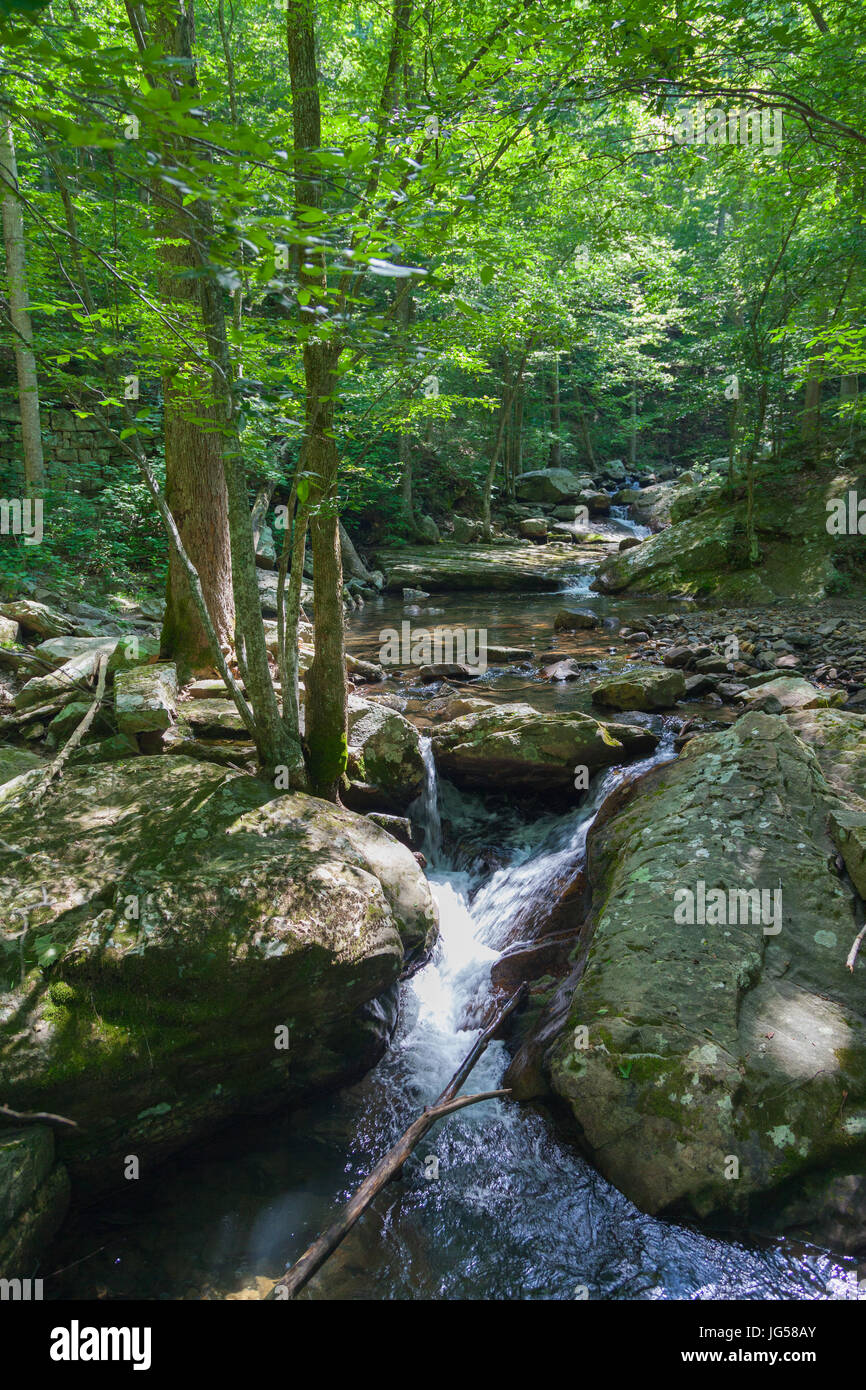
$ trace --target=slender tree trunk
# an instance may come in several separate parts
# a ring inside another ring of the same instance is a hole
[[[632,382],[630,401],[630,428],[629,451],[629,463],[633,472],[636,464],[637,434],[637,385],[634,378]]]
[[[561,439],[560,435],[561,421],[560,399],[559,356],[555,353],[551,377],[551,430],[554,437],[551,442],[549,456],[549,467],[558,469],[561,465]]]
[[[17,196],[18,182],[12,125],[8,114],[0,112],[0,175],[3,181],[2,198],[2,218],[10,315],[14,336],[13,346],[18,386],[21,421],[25,496],[34,497],[44,488],[44,463],[41,432],[38,386],[26,277],[24,226],[20,203]]]
[[[801,432],[802,442],[812,446],[816,455],[820,444],[821,414],[821,401],[825,364],[823,353],[819,346],[810,361],[810,369],[805,388],[804,408],[802,417]],[[827,318],[826,310],[822,309],[817,318],[818,327],[824,326]],[[814,466],[816,459],[813,455],[809,466]]]

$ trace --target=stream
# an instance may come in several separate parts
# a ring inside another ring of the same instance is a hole
[[[503,812],[438,781],[425,737],[426,785],[412,817],[423,826],[429,878],[439,908],[441,935],[429,964],[401,985],[400,1014],[392,1044],[376,1068],[359,1082],[287,1116],[245,1121],[167,1162],[156,1177],[72,1217],[43,1262],[46,1292],[57,1298],[243,1299],[260,1297],[312,1240],[424,1105],[436,1097],[471,1047],[490,992],[490,965],[582,861],[587,832],[601,802],[617,782],[673,755],[672,731],[660,716],[635,715],[663,735],[652,758],[598,775],[581,805],[530,819],[518,809]],[[819,1299],[855,1296],[855,1264],[798,1243],[727,1240],[646,1216],[606,1181],[558,1131],[546,1109],[491,1100],[459,1112],[437,1125],[300,1297],[314,1299],[618,1299]],[[552,643],[552,616],[564,600],[560,594],[437,595],[414,621],[477,622],[480,602],[491,642],[544,648]],[[578,707],[586,695],[577,684],[552,686],[524,667],[490,671],[475,686],[490,700],[531,699],[540,709]],[[398,597],[375,600],[351,619],[347,646],[360,655],[374,654],[380,628],[399,623],[405,607]],[[464,1090],[495,1090],[509,1061],[505,1045],[490,1045]],[[629,603],[588,595],[589,574],[579,574],[572,588],[604,617],[630,617]],[[609,654],[604,631],[571,635],[602,666]],[[392,675],[385,687],[408,701],[426,694]]]

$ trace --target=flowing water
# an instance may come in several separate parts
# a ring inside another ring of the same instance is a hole
[[[401,986],[399,1022],[391,1045],[378,1066],[357,1084],[284,1117],[246,1121],[160,1167],[158,1174],[69,1221],[41,1268],[49,1295],[61,1298],[253,1298],[261,1296],[333,1217],[335,1211],[424,1106],[437,1096],[469,1050],[490,999],[490,967],[504,948],[519,939],[580,868],[591,818],[616,782],[672,754],[670,734],[653,718],[664,736],[653,759],[601,774],[575,810],[533,819],[438,784],[428,737],[422,740],[426,782],[413,818],[423,825],[430,883],[440,912],[440,938],[429,964]],[[731,1242],[645,1216],[596,1172],[558,1131],[545,1109],[492,1100],[461,1111],[438,1124],[301,1296],[307,1298],[394,1299],[816,1299],[855,1295],[854,1264],[796,1244]],[[484,622],[490,641],[546,649],[563,592],[544,595],[437,595],[414,621]],[[531,665],[491,671],[471,688],[491,700],[529,699],[539,709],[578,708],[587,699],[584,687],[545,682]],[[353,617],[348,644],[357,654],[375,655],[379,629],[399,622],[405,609],[398,598],[381,598]],[[652,608],[590,594],[588,569],[564,589],[593,607],[606,624]],[[463,1090],[496,1090],[509,1060],[503,1043],[490,1045]],[[604,627],[570,636],[574,652],[594,669],[603,669],[610,655]],[[386,681],[385,689],[407,704],[413,699],[412,675]],[[420,690],[414,715],[422,714],[430,689]],[[618,517],[610,525],[639,531]]]
[[[462,815],[475,830],[486,814],[477,801],[438,785],[426,740],[427,782],[415,815],[424,825],[430,880],[440,913],[441,936],[430,963],[402,986],[400,1021],[391,1047],[377,1067],[359,1084],[291,1116],[244,1126],[174,1160],[151,1187],[76,1218],[51,1253],[45,1272],[67,1267],[45,1285],[58,1297],[256,1298],[296,1258],[423,1106],[439,1094],[478,1034],[464,1026],[488,1000],[490,967],[504,946],[518,938],[531,913],[576,871],[595,810],[618,780],[672,754],[665,738],[652,759],[598,777],[580,809],[528,823],[517,817],[490,825],[508,861],[489,876],[455,865],[443,840],[443,820],[453,835]],[[391,1299],[810,1299],[852,1295],[857,1277],[851,1263],[787,1242],[747,1246],[646,1217],[601,1177],[557,1131],[544,1110],[493,1100],[459,1112],[437,1125],[408,1162],[401,1178],[386,1189],[302,1296],[308,1298]],[[463,1090],[477,1092],[497,1089],[509,1058],[498,1041],[483,1056]]]

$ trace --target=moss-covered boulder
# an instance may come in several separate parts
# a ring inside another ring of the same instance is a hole
[[[403,811],[419,796],[424,783],[424,767],[417,730],[403,715],[383,704],[352,695],[348,699],[348,736],[351,775],[355,781],[375,789],[380,795],[381,809]]]
[[[604,707],[622,711],[630,710],[645,711],[669,708],[686,695],[685,679],[681,671],[675,668],[634,666],[627,668],[597,685],[592,690],[592,702]]]
[[[354,813],[308,796],[279,794],[266,782],[184,757],[155,756],[68,770],[36,820],[23,795],[35,772],[0,790],[0,875],[5,905],[0,945],[0,1095],[16,1109],[58,1111],[79,1122],[79,1129],[57,1141],[77,1185],[99,1189],[121,1181],[124,1155],[137,1155],[143,1170],[161,1157],[237,1115],[276,1108],[356,1076],[378,1059],[393,1024],[394,987],[401,973],[425,955],[435,934],[435,912],[427,884],[411,852],[379,827]]]
[[[753,563],[747,529],[748,502],[742,484],[730,497],[722,486],[708,486],[678,491],[671,509],[672,524],[637,547],[610,556],[602,565],[592,587],[603,593],[623,592],[711,597],[736,603],[765,603],[773,598],[818,600],[832,593],[866,590],[866,560],[859,535],[835,535],[827,531],[828,505],[857,484],[853,475],[842,472],[831,476],[760,474],[756,482],[753,520],[759,557]]]
[[[462,716],[437,728],[433,735],[433,753],[440,773],[459,786],[522,795],[538,793],[576,796],[576,768],[585,766],[590,772],[653,751],[658,737],[643,727],[618,723],[604,723],[578,711],[542,715],[526,704],[496,706]]]
[[[840,1240],[834,1192],[851,1187],[851,1222],[844,1240],[852,1251],[866,1238],[866,967],[846,970],[846,954],[857,931],[853,893],[839,873],[827,827],[828,813],[842,802],[811,751],[782,717],[752,712],[723,732],[693,739],[676,762],[651,770],[607,814],[604,808],[590,837],[588,862],[594,928],[582,972],[576,957],[573,975],[511,1069],[518,1081],[542,1046],[542,1071],[570,1110],[585,1146],[602,1172],[647,1212],[802,1232]]]

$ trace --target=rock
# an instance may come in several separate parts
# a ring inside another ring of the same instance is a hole
[[[14,696],[13,703],[16,709],[22,711],[53,701],[66,703],[87,698],[87,684],[94,672],[97,664],[97,651],[90,650],[72,658],[48,675],[32,677]],[[116,639],[109,639],[111,648]]]
[[[777,700],[783,710],[815,709],[828,706],[837,701],[813,686],[807,681],[798,677],[780,677],[763,682],[752,690],[745,691],[741,698],[743,702],[753,706],[768,698]]]
[[[420,589],[404,588],[402,595],[404,602],[414,603],[431,598],[430,593]]]
[[[477,541],[483,536],[483,526],[482,522],[456,515],[453,519],[452,536],[454,541],[460,543],[472,543]]]
[[[73,634],[74,624],[68,617],[57,610],[42,603],[27,599],[17,599],[0,605],[0,614],[18,623],[28,632],[35,633],[44,638],[48,638]]]
[[[494,707],[460,717],[435,729],[432,738],[434,756],[440,774],[459,786],[500,790],[506,787],[513,796],[539,792],[549,795],[574,793],[575,768],[580,764],[592,770],[628,761],[631,757],[651,751],[657,743],[656,735],[634,725],[603,724],[587,715],[571,711],[553,715],[539,714],[529,705],[521,703]]]
[[[249,738],[247,729],[236,706],[232,700],[209,697],[184,701],[177,706],[178,718],[198,735],[204,737],[210,736],[217,737],[231,735]]]
[[[29,1125],[19,1128],[4,1127],[0,1132],[0,1267],[3,1279],[30,1278],[38,1265],[44,1249],[62,1224],[69,1201],[69,1179],[65,1168],[55,1160],[55,1145],[53,1131],[46,1125]]]
[[[508,545],[475,547],[443,544],[435,547],[377,551],[377,559],[387,573],[386,588],[389,592],[399,592],[407,585],[414,587],[422,585],[432,591],[512,591],[523,592],[561,589],[564,581],[573,577],[577,568],[571,550],[564,551],[553,545]],[[581,548],[581,562],[586,556],[586,563],[608,552],[608,546],[594,549],[588,544]]]
[[[364,683],[379,683],[385,680],[385,671],[381,665],[355,657],[351,653],[346,653],[345,661],[347,670],[351,675],[359,677]]]
[[[143,733],[159,732],[168,728],[177,721],[177,671],[174,663],[161,663],[153,666],[135,668],[118,672],[115,678],[115,713],[119,732],[131,736]]]
[[[20,639],[20,630],[18,622],[13,619],[0,616],[0,644],[7,646],[11,644],[17,644]]]
[[[534,653],[529,649],[504,646],[488,645],[486,649],[487,665],[505,665],[531,661]]]
[[[702,674],[713,673],[717,674],[726,673],[728,670],[728,664],[724,658],[717,654],[711,654],[709,655],[697,658],[694,662],[694,667],[695,671]]]
[[[709,674],[697,674],[685,678],[685,699],[694,699],[706,693],[715,692],[715,683]]]
[[[412,850],[419,847],[419,837],[415,834],[409,818],[378,812],[368,812],[367,818]]]
[[[547,519],[540,517],[530,517],[520,521],[518,525],[518,531],[521,536],[528,539],[546,540],[549,528]]]
[[[554,631],[570,631],[594,629],[600,627],[600,620],[597,614],[589,610],[583,609],[571,609],[563,608],[558,611],[554,619]]]
[[[671,526],[643,541],[640,546],[608,557],[601,566],[593,586],[602,593],[617,593],[627,589],[635,593],[687,596],[741,604],[765,604],[774,598],[792,599],[799,603],[816,601],[835,591],[841,583],[852,584],[861,592],[866,578],[863,562],[847,543],[851,538],[827,533],[826,481],[798,474],[797,489],[788,492],[780,518],[778,480],[758,477],[755,494],[754,521],[761,562],[752,564],[747,539],[747,501],[742,488],[731,499],[722,485],[677,489],[670,506]],[[842,578],[852,564],[848,579]],[[833,482],[841,485],[845,475]]]
[[[92,701],[74,700],[68,704],[50,721],[47,732],[48,738],[55,747],[66,742],[91,707]],[[99,708],[85,736],[89,740],[114,733],[111,724],[106,714],[104,708]]]
[[[441,539],[439,530],[433,518],[428,515],[422,515],[416,519],[416,530],[422,542],[428,544],[437,544]]]
[[[359,780],[378,788],[384,804],[379,809],[402,812],[418,797],[424,784],[425,773],[418,732],[404,716],[387,706],[350,694],[348,701],[348,744],[356,756]]]
[[[38,658],[43,672],[56,670],[79,657],[111,655],[118,644],[118,637],[113,635],[108,637],[61,636],[43,641],[34,648],[34,655]]]
[[[649,710],[669,708],[685,696],[686,690],[684,677],[678,669],[643,667],[634,666],[629,668],[597,685],[592,691],[592,703],[618,710]]]
[[[611,505],[611,497],[605,492],[598,489],[582,489],[578,495],[578,503],[588,508],[591,513],[602,514],[609,514]]]
[[[123,1156],[135,1152],[147,1172],[157,1160],[236,1117],[281,1108],[357,1077],[379,1058],[394,1022],[394,988],[404,969],[423,958],[433,940],[437,919],[427,883],[410,851],[365,818],[304,794],[281,795],[268,783],[187,758],[156,756],[86,768],[67,768],[37,822],[0,791],[0,834],[7,911],[27,907],[31,926],[53,941],[57,955],[49,978],[30,958],[23,982],[17,958],[1,957],[0,1044],[4,1045],[3,1097],[12,1107],[69,1113],[81,1128],[57,1139],[60,1152],[81,1192],[122,1186]],[[33,908],[46,884],[50,903]]]
[[[28,750],[0,744],[0,785],[4,784],[17,777],[37,767],[42,767],[46,766],[44,759]]]
[[[697,649],[687,645],[670,647],[663,655],[663,665],[674,668],[683,668],[692,665],[697,658]]]
[[[569,658],[546,667],[542,670],[543,678],[552,681],[566,681],[578,679],[581,673],[580,669],[573,659]]]
[[[70,757],[70,765],[87,766],[105,762],[115,762],[137,756],[139,751],[134,740],[123,734],[116,734],[76,749]]]
[[[690,740],[677,762],[654,769],[619,796],[614,815],[602,810],[588,841],[594,929],[582,977],[568,980],[523,1055],[536,1054],[553,1091],[570,1107],[582,1143],[603,1174],[643,1210],[679,1220],[705,1219],[728,1224],[745,1222],[776,1234],[794,1219],[823,1244],[826,1190],[825,1174],[858,1176],[861,1199],[848,1237],[850,1254],[861,1247],[866,1232],[861,1177],[866,1156],[866,972],[845,970],[845,955],[856,932],[853,896],[836,875],[827,831],[828,789],[814,756],[782,718],[748,713],[728,730]],[[765,914],[756,919],[741,893],[764,893]],[[503,1083],[521,1074],[520,1055]],[[710,922],[699,921],[702,891]],[[737,1160],[738,1181],[731,1181],[732,1158]]]
[[[640,538],[632,535],[629,535],[622,538],[619,543],[618,550],[620,552],[639,546],[642,543]]]
[[[137,666],[156,662],[160,653],[160,640],[158,636],[150,635],[129,635],[122,638],[117,642],[108,662],[108,675],[111,679],[117,672]]]
[[[625,463],[619,459],[615,459],[606,463],[602,466],[601,473],[603,477],[615,483],[622,483],[626,481],[628,475]]]
[[[262,525],[259,532],[255,555],[257,566],[269,570],[275,569],[277,565],[277,556],[275,540],[272,529],[266,525]]]
[[[579,493],[587,480],[578,477],[568,470],[560,468],[529,471],[519,476],[514,483],[517,500],[527,502],[543,502],[555,504],[577,499]]]
[[[830,834],[842,857],[849,875],[861,898],[866,899],[866,809],[860,810],[841,808],[831,810],[828,820]]]
[[[422,682],[428,682],[440,679],[457,679],[468,680],[479,675],[479,669],[472,669],[465,664],[441,662],[425,664],[420,667],[419,677]]]

